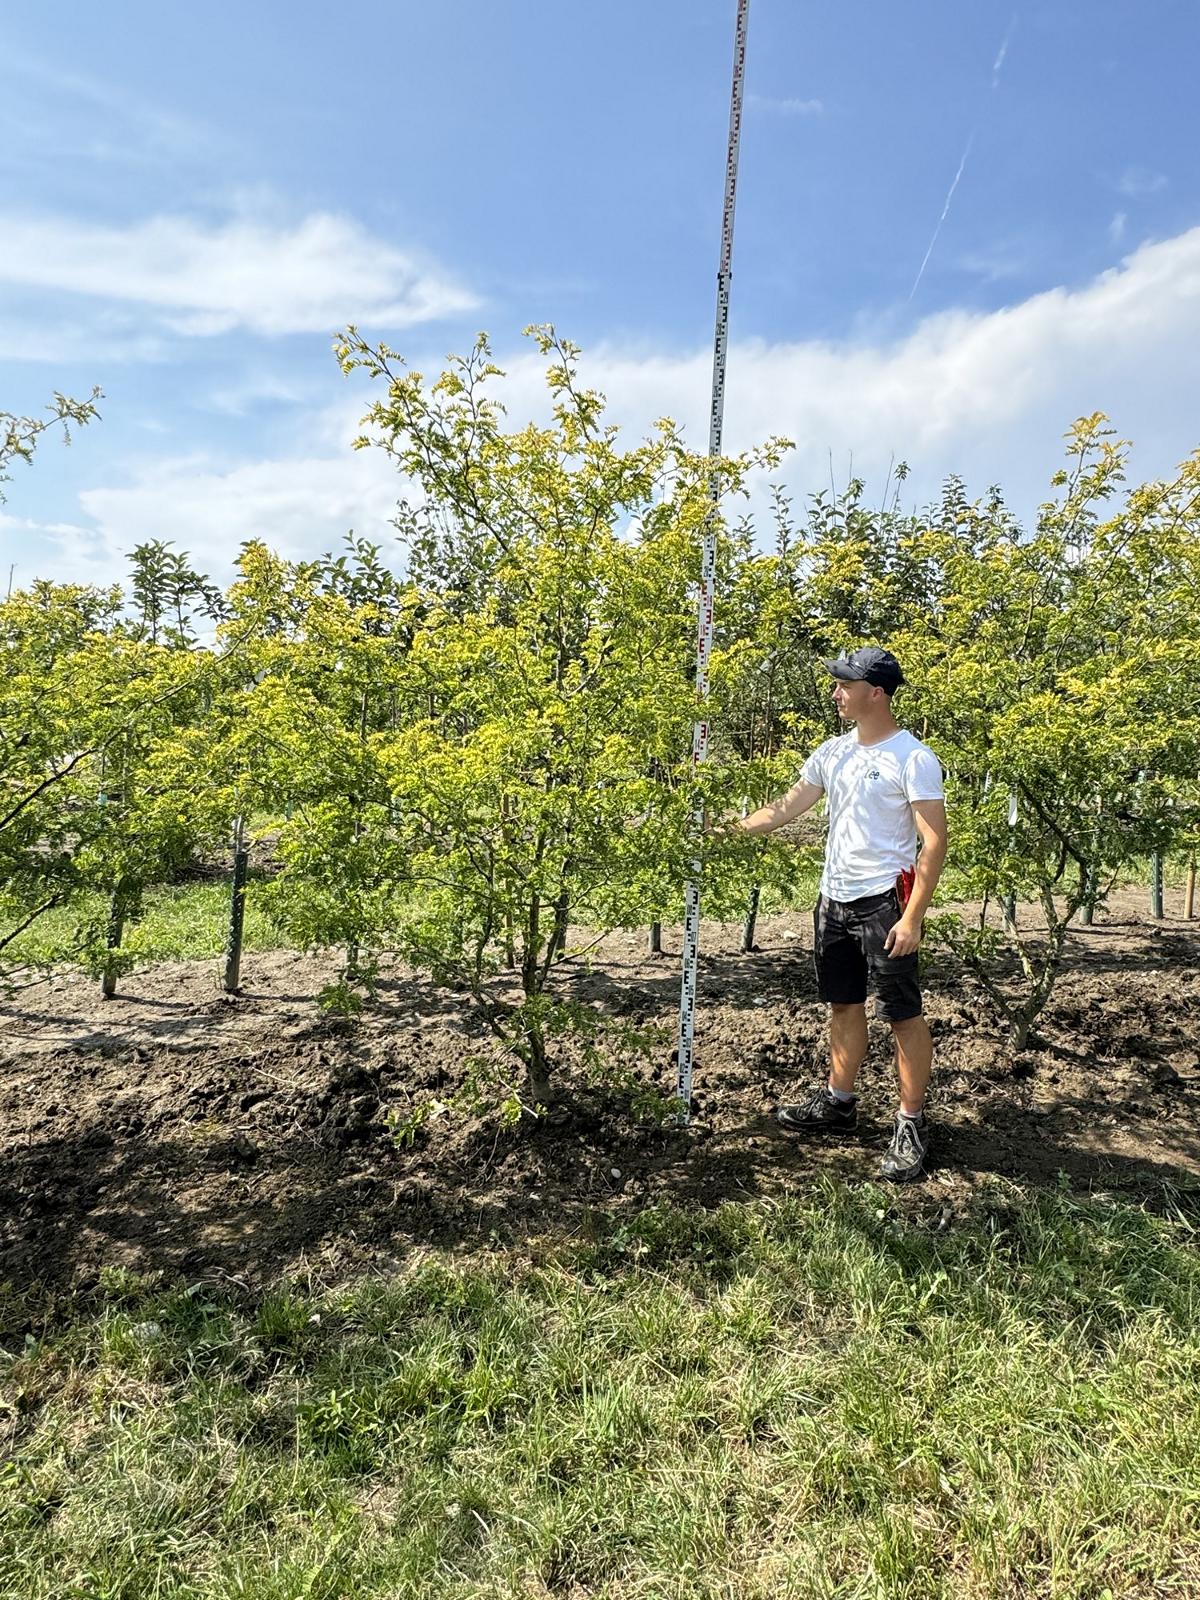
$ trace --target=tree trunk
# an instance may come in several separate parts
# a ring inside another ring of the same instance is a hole
[[[554,923],[551,938],[552,959],[560,960],[564,957],[568,927],[570,903],[568,892],[564,890],[554,903]]]
[[[224,979],[225,993],[237,993],[240,986],[240,965],[242,952],[246,885],[248,861],[243,818],[239,816],[235,821],[234,836],[233,875]]]
[[[753,953],[757,948],[755,941],[755,930],[760,898],[760,886],[755,885],[750,889],[743,927],[741,946],[741,953]]]
[[[106,941],[107,951],[114,952],[121,946],[127,911],[127,897],[119,887],[114,891],[110,905],[110,910]],[[106,963],[102,978],[102,995],[104,999],[111,999],[116,995],[117,971],[115,963]]]
[[[543,1047],[536,1060],[532,1057],[527,1063],[527,1083],[530,1100],[534,1106],[548,1106],[554,1103],[556,1096],[556,1091],[550,1080],[548,1063],[545,1058]]]
[[[1161,851],[1155,851],[1152,856],[1151,865],[1151,916],[1156,920],[1162,920],[1164,915],[1163,894],[1163,857]]]
[[[1082,898],[1081,923],[1085,926],[1092,926],[1094,915],[1094,900],[1097,875],[1095,868],[1090,868],[1081,869],[1081,890]]]
[[[540,1020],[530,1023],[527,1029],[524,1056],[527,1073],[527,1087],[531,1103],[535,1106],[540,1104],[548,1106],[554,1103],[557,1097],[557,1091],[551,1080],[545,1040]]]
[[[506,968],[511,971],[517,967],[515,945],[515,929],[513,912],[511,902],[508,898],[509,889],[506,884],[506,902],[503,914],[504,928],[504,951]],[[499,811],[501,843],[507,849],[511,843],[507,827],[511,818],[511,805],[508,797],[501,795]]]
[[[1009,1034],[1009,1040],[1010,1046],[1014,1053],[1019,1053],[1024,1049],[1034,1018],[1023,1011],[1010,1021]]]
[[[1184,915],[1186,920],[1193,920],[1195,913],[1196,863],[1194,856],[1189,862],[1185,887],[1185,894]]]
[[[359,738],[360,746],[365,746],[368,726],[368,691],[363,690],[361,696],[359,724]],[[355,800],[355,808],[352,837],[356,845],[361,838],[364,802],[361,797]],[[347,965],[352,975],[358,967],[360,953],[359,940],[355,938],[347,945]],[[361,784],[355,786],[361,788]]]
[[[648,953],[652,956],[659,956],[663,954],[662,941],[662,923],[656,920],[650,926],[649,932]]]
[[[1047,944],[1039,966],[1035,967],[1027,954],[1020,954],[1027,980],[1032,980],[1032,986],[1024,1004],[1009,1014],[1010,1042],[1015,1053],[1021,1051],[1027,1043],[1032,1025],[1045,1008],[1054,986],[1061,963],[1068,921],[1057,916],[1052,894],[1044,888],[1041,897],[1043,910],[1047,921]]]
[[[522,988],[527,999],[532,999],[539,992],[538,975],[541,949],[540,936],[540,916],[541,906],[540,897],[536,892],[531,895],[524,934],[522,958]]]

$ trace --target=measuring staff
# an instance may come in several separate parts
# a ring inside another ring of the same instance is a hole
[[[749,0],[738,0],[718,282],[710,419],[709,458],[720,457],[723,421],[734,222],[746,53]],[[698,974],[701,860],[698,853],[692,858],[686,889],[676,1069],[676,1094],[680,1104],[679,1121],[687,1123],[690,1112],[694,1058],[694,1037]],[[703,707],[708,695],[708,667],[712,644],[715,597],[716,523],[720,493],[719,475],[714,471],[710,480],[711,507],[703,538],[697,637],[696,694],[700,712],[693,726],[693,771],[706,760],[710,727]],[[704,804],[697,788],[693,804],[693,840],[698,844],[704,828]]]

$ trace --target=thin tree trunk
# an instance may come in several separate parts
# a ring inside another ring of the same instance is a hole
[[[561,960],[564,956],[568,928],[570,904],[568,892],[564,890],[554,903],[554,924],[551,937],[552,959]]]
[[[1194,856],[1189,862],[1185,887],[1184,917],[1188,920],[1193,920],[1195,913],[1196,867],[1196,860]]]
[[[1050,888],[1042,888],[1041,902],[1047,925],[1047,944],[1039,959],[1035,960],[1021,940],[1015,923],[1008,920],[1008,900],[1001,902],[1005,912],[1007,932],[1028,988],[1022,1003],[1014,1004],[990,976],[985,962],[968,958],[968,963],[1007,1024],[1010,1047],[1017,1053],[1024,1048],[1034,1022],[1044,1008],[1052,991],[1061,963],[1067,928],[1079,905],[1079,900],[1069,900],[1066,916],[1059,916]]]
[[[648,953],[653,956],[659,956],[663,954],[662,939],[662,927],[661,922],[656,920],[650,925],[648,947]]]
[[[539,895],[536,891],[531,894],[526,925],[524,932],[524,946],[522,954],[522,986],[526,997],[532,999],[538,990],[537,978],[540,953],[540,918],[541,904]]]
[[[517,964],[515,946],[515,935],[514,918],[511,900],[511,888],[506,893],[506,902],[503,913],[505,966],[509,971],[515,970]],[[511,816],[511,805],[508,797],[502,795],[500,801],[500,828],[502,845],[507,849],[510,844],[508,826]]]
[[[552,1105],[556,1097],[556,1092],[550,1080],[549,1064],[546,1055],[544,1038],[538,1028],[530,1033],[528,1043],[528,1053],[526,1062],[528,1090],[531,1101],[534,1105]]]
[[[1048,946],[1031,992],[1022,1006],[1010,1018],[1010,1042],[1014,1051],[1019,1052],[1024,1049],[1033,1025],[1044,1009],[1054,985],[1061,962],[1061,956],[1067,924],[1051,922],[1048,932]]]
[[[1155,851],[1152,856],[1151,865],[1151,916],[1156,920],[1162,920],[1164,915],[1163,857],[1161,851]]]
[[[368,725],[368,692],[363,689],[361,697],[359,732],[360,746],[365,745]],[[357,937],[347,945],[347,966],[352,974],[357,968],[360,954],[360,947]],[[360,795],[355,805],[355,814],[353,826],[353,840],[357,845],[362,833],[362,812],[364,803]]]
[[[223,990],[227,993],[236,994],[240,987],[240,966],[242,953],[248,856],[245,837],[244,818],[240,816],[235,819],[233,846],[233,871]]]
[[[1010,1046],[1014,1053],[1019,1053],[1024,1049],[1028,1035],[1032,1025],[1033,1018],[1023,1012],[1014,1017],[1010,1024],[1009,1039]]]
[[[114,892],[111,901],[106,940],[106,947],[109,952],[115,952],[121,945],[127,910],[127,897],[119,886]],[[115,997],[117,984],[117,971],[115,962],[106,962],[102,978],[102,995],[105,1000]]]
[[[545,1041],[540,1018],[530,1018],[527,1011],[525,1056],[529,1093],[533,1104],[551,1104],[556,1096],[551,1084]],[[533,1000],[541,993],[540,948],[540,897],[535,892],[531,897],[525,933],[522,968],[522,988],[527,1001]]]
[[[742,934],[741,953],[753,953],[757,948],[755,941],[755,930],[760,898],[760,886],[756,885],[751,888],[749,893]]]

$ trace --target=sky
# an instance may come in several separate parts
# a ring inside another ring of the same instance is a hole
[[[371,386],[338,371],[332,339],[350,321],[428,374],[488,330],[514,426],[543,410],[540,364],[521,328],[548,321],[584,349],[582,373],[632,439],[668,413],[705,449],[736,0],[430,0],[345,0],[339,8],[299,0],[179,7],[137,0],[66,4],[6,9],[0,61],[0,411],[35,414],[53,393],[104,389],[100,421],[14,470],[0,514],[0,580],[119,581],[134,544],[167,538],[221,582],[249,537],[298,559],[336,548],[351,528],[403,561],[389,521],[401,485],[382,451],[350,451]],[[1046,0],[1014,6],[979,0],[751,0],[733,271],[725,445],[735,450],[780,433],[796,443],[777,477],[797,500],[858,475],[880,496],[892,461],[908,462],[907,501],[919,506],[954,472],[979,496],[996,483],[1026,519],[1046,495],[1072,419],[1100,409],[1133,444],[1133,476],[1164,476],[1200,442],[1200,177],[1194,73],[1200,28],[1196,0]]]

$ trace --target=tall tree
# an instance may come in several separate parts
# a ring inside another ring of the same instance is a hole
[[[551,1098],[550,1039],[573,1015],[551,981],[571,920],[599,927],[641,922],[652,886],[684,875],[688,730],[693,712],[693,587],[699,572],[700,533],[709,509],[709,461],[687,450],[670,423],[627,449],[604,418],[602,396],[579,386],[576,349],[548,328],[532,331],[547,364],[550,422],[507,431],[487,385],[498,375],[484,340],[428,387],[386,348],[372,349],[351,329],[338,348],[346,371],[363,370],[387,388],[366,419],[375,439],[417,489],[402,515],[425,608],[404,666],[405,679],[423,686],[424,714],[379,743],[397,805],[397,824],[419,910],[403,928],[407,954],[472,995],[495,1033],[524,1063],[533,1101]],[[719,464],[725,489],[738,489],[753,464],[778,460],[776,446]],[[516,993],[503,982],[505,938],[511,929],[517,969]],[[655,768],[671,775],[665,784],[647,776]]]

